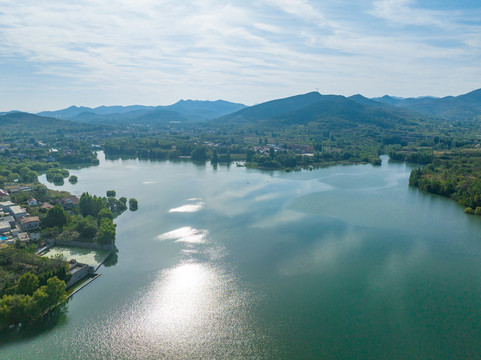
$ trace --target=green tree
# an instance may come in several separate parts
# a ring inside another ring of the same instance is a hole
[[[49,301],[48,299],[49,297],[46,291],[46,286],[42,286],[35,291],[33,295],[33,299],[37,304],[40,311],[43,311],[48,308]]]
[[[8,181],[12,182],[20,178],[20,175],[17,173],[10,173],[7,177]]]
[[[27,295],[32,295],[39,286],[39,281],[38,277],[34,274],[27,272],[22,275],[19,279],[17,285],[17,293]]]
[[[195,148],[192,151],[190,155],[192,160],[197,161],[204,161],[208,159],[209,157],[208,152],[206,147],[200,145]]]
[[[38,175],[35,171],[31,170],[29,170],[23,175],[22,176],[22,180],[25,182],[34,182],[38,179]]]
[[[216,149],[215,151],[214,149],[213,154],[211,161],[212,164],[217,164],[219,162],[218,153]]]
[[[45,218],[43,222],[44,227],[62,227],[67,223],[68,219],[68,218],[67,214],[63,208],[60,204],[56,204],[53,208],[49,209]]]
[[[81,215],[77,215],[75,218],[76,222],[75,223],[75,230],[78,231],[81,236],[89,238],[93,238],[97,232],[97,224],[96,222],[91,216],[83,217]]]
[[[66,296],[65,286],[65,282],[60,280],[55,276],[47,280],[47,284],[45,288],[45,291],[48,296],[48,302],[49,306],[51,306],[55,305],[60,301],[65,300]]]
[[[109,197],[115,197],[116,195],[116,191],[114,190],[107,190],[106,194],[108,198]]]
[[[115,237],[116,234],[115,227],[112,220],[107,218],[101,218],[100,221],[98,235],[98,242],[101,244],[113,244]]]
[[[129,209],[132,211],[136,211],[138,208],[138,202],[135,198],[131,198],[130,200],[129,198]]]
[[[98,214],[99,220],[103,218],[107,218],[113,220],[113,215],[112,211],[106,208],[104,208],[100,210]]]
[[[83,193],[80,198],[79,201],[79,205],[80,211],[83,216],[92,215],[90,216],[96,217],[101,209],[105,207],[105,205],[102,199],[102,198],[96,196],[92,196],[87,193]]]

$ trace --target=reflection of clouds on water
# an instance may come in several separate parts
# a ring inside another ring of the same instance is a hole
[[[396,284],[396,291],[400,292],[400,287],[404,287],[403,291],[407,290],[409,286],[409,280],[408,276],[413,273],[420,272],[419,268],[425,265],[427,258],[429,258],[429,250],[426,244],[419,241],[407,250],[409,251],[399,252],[391,252],[382,265],[381,270],[371,273],[368,280],[368,285],[373,293],[378,293],[381,291],[392,290],[394,285],[392,284]]]
[[[337,188],[346,191],[364,192],[369,191],[380,191],[393,188],[398,187],[401,181],[406,181],[409,177],[410,173],[405,171],[395,172],[389,170],[384,171],[380,168],[377,178],[372,178],[372,170],[353,173],[343,172],[336,173],[321,177],[318,181],[329,186],[333,189]]]
[[[289,210],[284,210],[279,213],[274,213],[271,215],[262,217],[259,221],[255,222],[252,226],[256,228],[267,229],[275,229],[280,226],[285,225],[289,223],[295,223],[303,219],[307,215],[300,212]]]
[[[177,242],[195,244],[202,244],[206,242],[206,238],[208,234],[208,230],[201,230],[190,227],[184,227],[177,229],[157,236],[156,239],[160,241],[173,240],[171,241]]]
[[[314,191],[323,192],[327,192],[334,189],[333,186],[314,180],[299,182],[297,187],[292,187],[291,180],[277,179],[264,183],[249,183],[234,190],[229,190],[213,194],[209,199],[209,209],[220,212],[229,217],[233,217],[252,212],[254,202],[261,206],[274,206],[276,211],[282,207],[285,199],[310,193]]]
[[[191,213],[196,212],[201,210],[205,207],[205,203],[201,199],[197,198],[193,198],[186,200],[194,203],[189,204],[185,204],[179,207],[169,209],[169,213]]]
[[[315,242],[310,246],[306,247],[302,252],[298,253],[279,264],[279,273],[284,276],[293,276],[303,274],[315,274],[332,270],[340,266],[340,262],[356,251],[362,246],[363,240],[362,236],[350,230],[343,235],[337,234]]]

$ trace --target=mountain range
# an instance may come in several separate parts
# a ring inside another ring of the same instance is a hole
[[[166,106],[144,106],[140,105],[124,106],[102,106],[95,108],[72,106],[62,110],[41,112],[36,115],[60,119],[83,122],[122,123],[136,122],[134,123],[167,122],[204,121],[237,111],[247,106],[222,100],[211,101],[181,100],[174,104]]]
[[[481,113],[481,89],[479,89],[456,97],[450,96],[439,98],[430,97],[410,98],[400,98],[392,97],[387,95],[382,97],[372,99],[378,102],[395,106],[401,108],[407,109],[426,115],[452,120],[469,120],[479,117]]]
[[[358,94],[350,97],[338,95],[325,95],[315,92],[274,100],[251,106],[219,100],[215,101],[205,101],[183,100],[169,106],[144,106],[140,105],[124,106],[102,106],[95,108],[72,106],[62,110],[41,112],[35,115],[17,112],[0,113],[0,121],[27,119],[31,122],[35,119],[42,119],[39,123],[53,126],[55,118],[60,126],[65,127],[68,122],[100,125],[104,124],[119,125],[139,124],[163,126],[178,123],[201,123],[207,126],[228,128],[232,126],[253,125],[261,127],[299,125],[318,120],[370,124],[384,127],[394,124],[429,118],[435,118],[459,121],[481,120],[481,88],[472,92],[455,97],[451,96],[440,98],[427,97],[415,98],[402,98],[387,96],[370,99]]]

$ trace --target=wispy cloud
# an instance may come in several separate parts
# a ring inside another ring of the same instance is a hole
[[[261,0],[253,4],[241,1],[195,0],[181,2],[169,0],[111,1],[80,0],[67,2],[52,2],[0,0],[0,74],[5,81],[0,86],[2,108],[19,107],[23,104],[50,108],[70,104],[99,105],[103,103],[135,103],[164,104],[183,98],[212,99],[220,98],[251,103],[313,90],[350,95],[355,92],[376,95],[385,92],[401,95],[422,95],[420,91],[439,96],[440,84],[450,84],[442,90],[451,93],[469,91],[481,75],[476,59],[481,58],[481,16],[474,11],[430,9],[422,8],[413,0],[378,0],[358,3],[355,7],[330,0],[321,3],[307,0]],[[26,70],[12,74],[9,68],[20,65]],[[24,99],[17,100],[21,87]],[[445,79],[455,73],[458,78]],[[415,87],[411,79],[418,79]]]
[[[373,8],[369,13],[373,15],[397,24],[425,26],[431,26],[433,25],[441,27],[446,26],[446,21],[443,21],[447,14],[441,11],[420,9],[421,8],[412,8],[416,1],[412,0],[375,0],[373,3]]]

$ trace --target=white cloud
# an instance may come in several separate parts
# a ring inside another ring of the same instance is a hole
[[[166,104],[182,98],[223,99],[252,103],[314,90],[348,95],[359,92],[369,96],[387,92],[399,95],[424,95],[419,90],[440,96],[439,90],[454,93],[475,87],[475,79],[481,76],[477,61],[481,55],[479,17],[471,11],[468,24],[462,21],[466,13],[417,8],[413,0],[375,0],[370,8],[342,6],[331,0],[320,3],[303,0],[263,0],[252,4],[240,1],[194,0],[181,2],[144,0],[134,2],[125,0],[107,1],[86,0],[71,2],[51,1],[47,2],[0,0],[0,66],[5,69],[18,63],[29,70],[13,74],[0,70],[2,78],[0,108],[7,104],[44,103],[69,96],[68,104],[95,105],[114,103]],[[448,67],[461,78],[450,78],[451,88],[441,87]],[[17,100],[19,90],[27,88],[49,90],[34,95],[22,90],[24,99]],[[83,91],[84,104],[73,97]],[[411,78],[423,83],[414,87]]]

